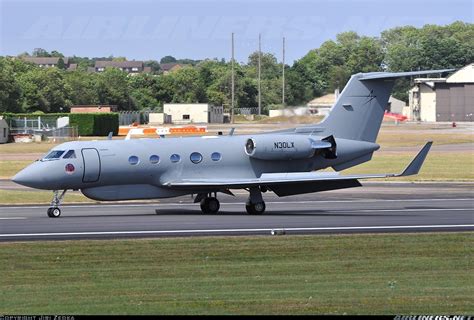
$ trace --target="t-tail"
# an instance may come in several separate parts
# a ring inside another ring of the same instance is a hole
[[[396,79],[402,77],[442,73],[451,71],[454,69],[446,69],[442,70],[433,70],[395,73],[383,72],[361,73],[352,76],[332,108],[329,114],[321,123],[317,125],[321,130],[323,135],[328,136],[332,135],[337,138],[371,142],[375,142],[379,131],[393,86]]]

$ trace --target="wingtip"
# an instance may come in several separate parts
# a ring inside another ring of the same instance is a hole
[[[415,157],[402,173],[398,175],[399,177],[403,176],[407,176],[414,175],[418,174],[422,166],[431,147],[433,143],[433,141],[428,141]]]

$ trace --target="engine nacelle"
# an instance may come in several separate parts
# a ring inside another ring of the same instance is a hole
[[[257,136],[247,139],[245,146],[245,152],[252,158],[264,160],[291,160],[312,158],[315,153],[315,150],[312,146],[313,141],[307,136],[295,135],[286,135],[270,134],[268,135],[263,135]]]

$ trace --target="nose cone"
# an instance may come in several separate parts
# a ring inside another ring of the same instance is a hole
[[[16,183],[22,185],[29,187],[36,188],[44,188],[43,183],[44,182],[42,177],[41,176],[41,170],[33,164],[29,166],[22,170],[14,176],[11,180]]]

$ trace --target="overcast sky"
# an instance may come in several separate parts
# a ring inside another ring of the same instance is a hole
[[[158,59],[166,55],[172,55],[178,58],[202,59],[207,58],[231,58],[231,32],[235,32],[235,51],[237,61],[246,62],[248,55],[258,48],[258,34],[262,33],[262,50],[274,53],[281,60],[282,37],[286,37],[286,62],[290,64],[328,39],[334,39],[337,33],[353,30],[362,35],[378,36],[383,30],[397,26],[410,25],[419,27],[428,24],[448,24],[457,20],[474,23],[474,0],[399,0],[309,1],[273,1],[265,0],[205,1],[179,0],[171,1],[129,0],[113,1],[109,0],[95,1],[73,0],[0,0],[0,55],[14,55],[40,47],[49,51],[57,50],[68,56],[125,56],[129,59],[141,60]]]

